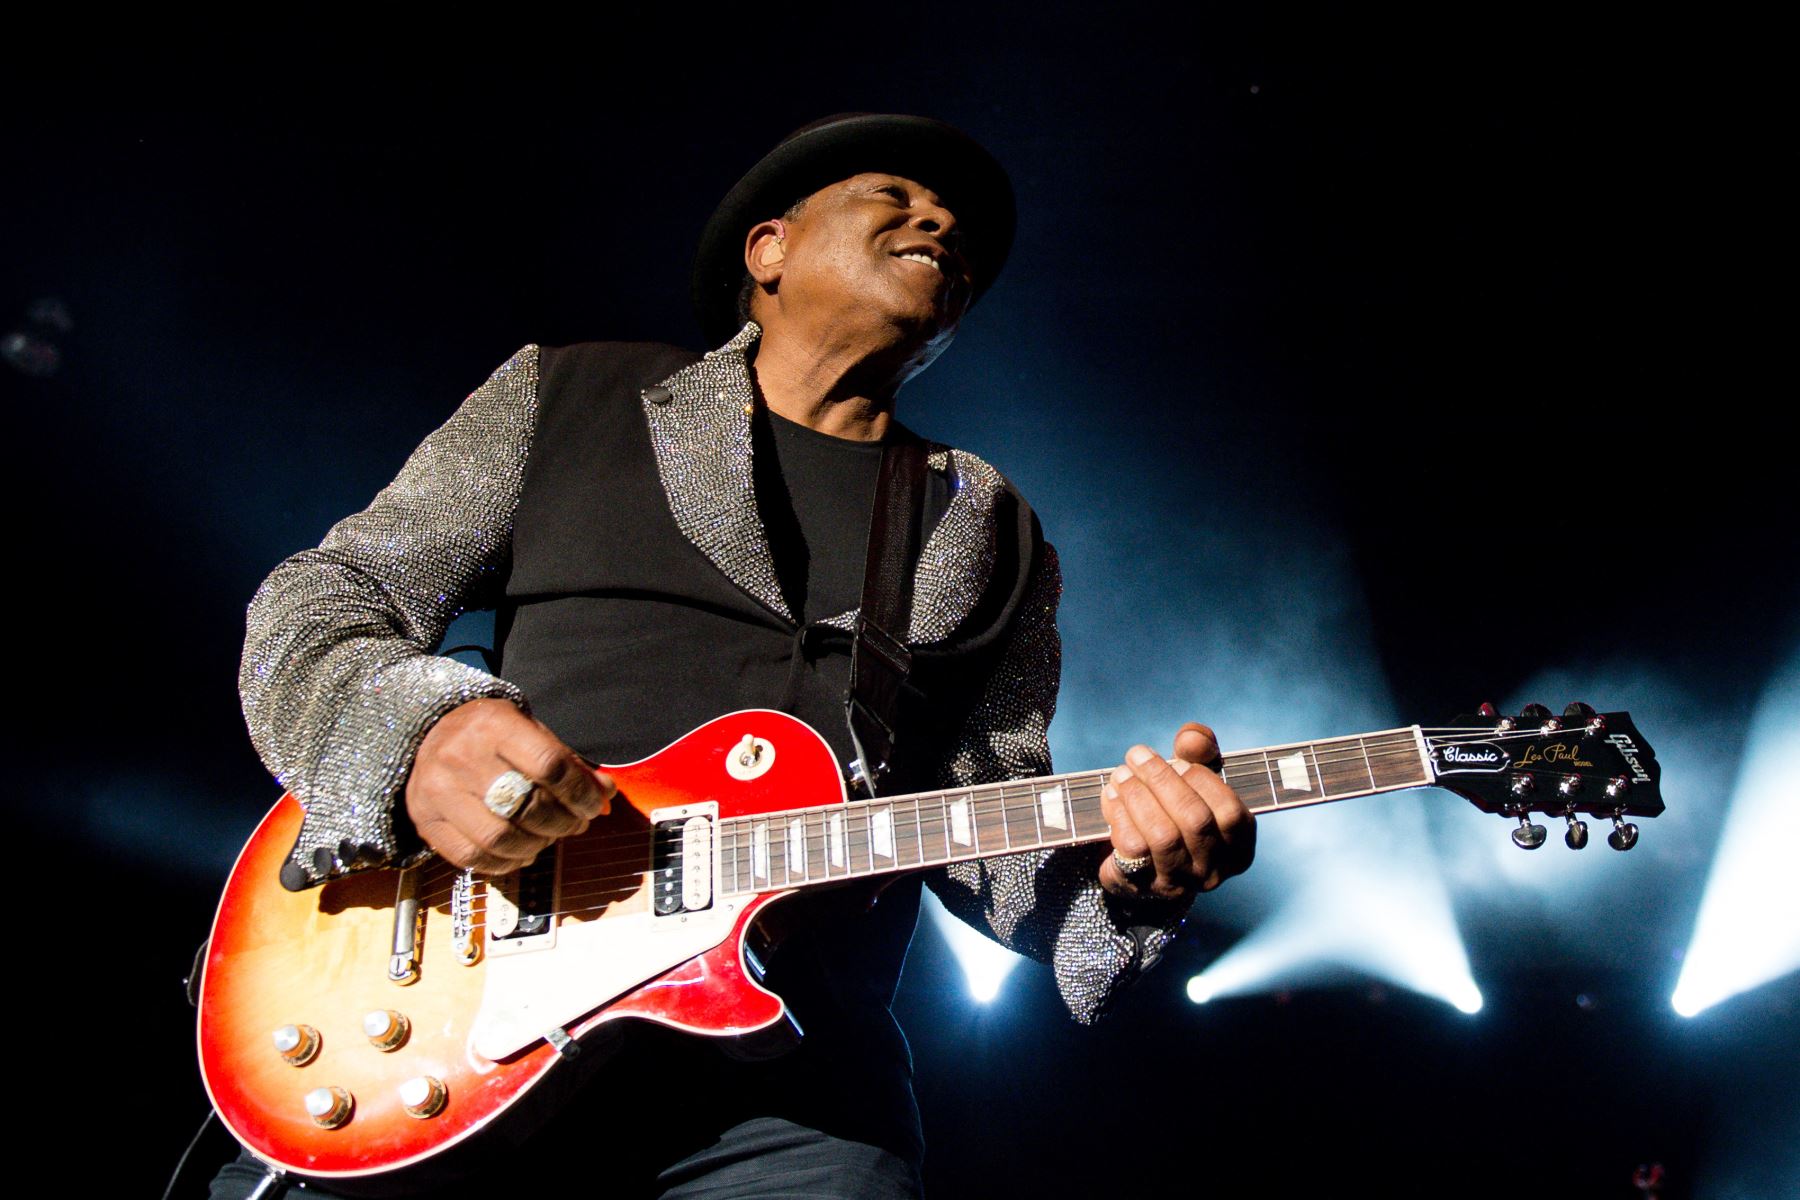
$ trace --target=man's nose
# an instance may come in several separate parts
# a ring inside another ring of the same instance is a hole
[[[963,239],[953,212],[943,205],[922,203],[916,209],[910,221],[911,226],[932,235],[949,250],[960,251]]]

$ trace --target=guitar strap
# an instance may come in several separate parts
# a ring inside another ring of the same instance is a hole
[[[851,781],[873,797],[877,781],[891,769],[899,735],[898,718],[901,690],[912,668],[912,657],[904,642],[909,626],[913,594],[913,568],[918,556],[927,471],[927,448],[925,442],[908,436],[890,443],[883,454],[870,524],[863,591],[853,636],[846,718],[856,758],[850,765]]]

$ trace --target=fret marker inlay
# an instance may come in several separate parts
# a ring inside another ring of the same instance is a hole
[[[1297,752],[1277,760],[1276,765],[1279,772],[1282,790],[1289,791],[1311,792],[1313,788],[1303,752]]]
[[[971,844],[971,829],[969,801],[965,798],[952,801],[948,807],[951,819],[952,838],[957,844],[966,846]]]
[[[1065,785],[1059,783],[1054,787],[1039,793],[1039,798],[1043,827],[1062,831],[1068,829],[1066,790]]]
[[[877,856],[890,859],[894,859],[894,844],[893,821],[891,809],[886,806],[873,811],[871,815],[871,834],[873,853]]]
[[[831,866],[839,868],[845,867],[847,862],[847,847],[844,815],[841,811],[830,814],[829,827],[829,851]]]

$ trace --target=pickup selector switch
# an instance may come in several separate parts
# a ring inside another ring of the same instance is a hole
[[[375,1048],[384,1052],[391,1052],[404,1044],[410,1032],[410,1022],[403,1014],[395,1010],[372,1010],[363,1017],[362,1028],[365,1035]]]
[[[414,1118],[427,1119],[440,1113],[447,1102],[447,1089],[441,1081],[431,1076],[419,1076],[408,1080],[400,1086],[399,1097],[406,1112]]]
[[[354,1106],[353,1098],[347,1090],[341,1087],[331,1086],[314,1089],[305,1095],[303,1102],[307,1112],[315,1124],[327,1129],[337,1128],[349,1120]]]
[[[321,1040],[317,1029],[307,1024],[287,1024],[276,1029],[272,1036],[275,1049],[285,1063],[291,1066],[302,1067],[311,1062],[318,1055]]]

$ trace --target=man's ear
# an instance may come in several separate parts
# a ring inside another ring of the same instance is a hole
[[[785,247],[786,227],[780,219],[758,223],[748,233],[745,246],[745,266],[747,271],[760,285],[769,286],[779,280],[785,260]]]

